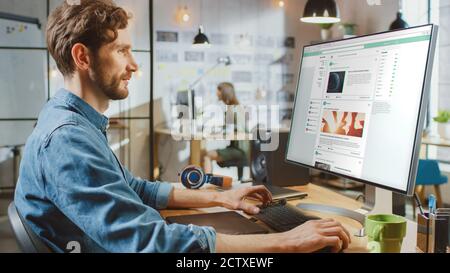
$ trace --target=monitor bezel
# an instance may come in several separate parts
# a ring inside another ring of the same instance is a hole
[[[299,76],[296,88],[292,118],[286,150],[285,157],[285,161],[291,164],[309,168],[340,177],[363,183],[369,185],[388,190],[405,195],[410,196],[414,195],[415,182],[417,171],[422,134],[426,114],[427,104],[430,95],[431,77],[433,65],[435,49],[437,38],[438,25],[432,24],[426,24],[405,29],[387,31],[365,35],[354,37],[307,45],[303,47],[302,55],[298,74]],[[431,31],[428,49],[427,59],[424,74],[424,78],[419,107],[419,112],[416,124],[416,134],[414,138],[411,160],[406,190],[399,189],[363,179],[331,171],[324,170],[311,165],[306,164],[295,161],[288,158],[292,129],[294,125],[295,113],[298,98],[303,62],[304,57],[305,59],[305,49],[315,46],[326,44],[337,43],[343,41],[349,41],[374,36],[398,32],[403,32],[417,28],[423,28],[425,27],[431,27]]]

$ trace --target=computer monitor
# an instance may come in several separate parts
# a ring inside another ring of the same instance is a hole
[[[437,32],[437,25],[426,25],[417,27],[313,45],[304,47],[289,142],[286,157],[287,161],[406,195],[412,195],[414,190],[419,151],[430,86]]]
[[[193,90],[181,90],[183,91],[178,91],[176,94],[176,106],[187,106],[187,114],[185,109],[179,108],[178,113],[178,119],[184,118],[185,119],[194,119],[195,117],[195,91]]]

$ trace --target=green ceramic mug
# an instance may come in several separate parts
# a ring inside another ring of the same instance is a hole
[[[407,224],[406,219],[400,216],[389,214],[378,214],[376,215],[370,215],[366,217],[365,226],[365,231],[368,237],[368,242],[367,249],[372,253],[400,253],[403,239],[406,235],[406,228]]]

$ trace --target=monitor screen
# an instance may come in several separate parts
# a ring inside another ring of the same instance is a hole
[[[195,91],[193,90],[183,90],[176,93],[176,106],[187,106],[187,109],[180,108],[177,113],[178,113],[178,119],[184,118],[185,119],[191,119],[195,118]]]
[[[419,146],[428,97],[428,88],[434,51],[436,26],[428,25],[397,31],[393,31],[304,47],[287,155],[287,161],[317,169],[405,194],[412,194],[414,186]]]
[[[176,101],[176,105],[180,105],[189,106],[190,101],[189,100],[189,92],[186,90],[181,91],[177,92]],[[195,97],[195,92],[193,91],[191,91],[191,100],[194,95]]]

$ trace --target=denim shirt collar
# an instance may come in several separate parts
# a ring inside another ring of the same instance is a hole
[[[109,119],[105,116],[101,114],[86,102],[82,99],[69,91],[65,89],[60,89],[57,93],[54,98],[58,99],[64,102],[71,107],[75,108],[78,112],[90,121],[93,125],[104,133],[105,133],[108,128],[109,123]]]

